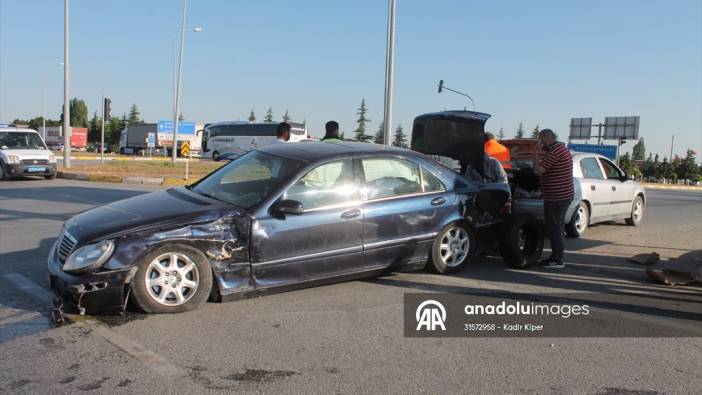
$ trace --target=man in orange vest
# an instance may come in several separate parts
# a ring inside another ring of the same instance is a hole
[[[486,131],[485,137],[484,148],[484,152],[490,156],[495,158],[499,161],[503,168],[507,171],[512,169],[509,149],[497,141],[492,133]]]

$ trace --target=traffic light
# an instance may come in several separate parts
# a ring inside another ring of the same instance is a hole
[[[439,82],[438,89],[438,93],[442,93],[444,82],[445,81],[441,80]]]
[[[109,121],[110,117],[111,109],[111,100],[108,98],[104,98],[104,108],[103,112],[105,119],[105,121]]]

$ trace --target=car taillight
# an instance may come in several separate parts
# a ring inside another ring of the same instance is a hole
[[[511,196],[499,210],[499,213],[505,215],[507,215],[511,213],[512,202],[511,201]]]

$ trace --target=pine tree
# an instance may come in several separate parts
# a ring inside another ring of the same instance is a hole
[[[368,110],[365,103],[365,98],[363,98],[360,106],[357,110],[357,115],[360,117],[357,119],[358,127],[354,132],[356,141],[363,142],[368,141],[373,137],[366,135],[366,123],[370,121],[370,119],[366,118],[366,114]]]
[[[377,131],[375,134],[374,138],[374,142],[377,144],[384,144],[384,122],[385,121],[381,122]]]
[[[632,158],[635,160],[644,160],[646,151],[643,137],[639,139],[639,141],[633,146],[632,153]]]
[[[293,119],[292,118],[290,115],[288,110],[286,108],[286,110],[283,116],[282,121],[285,122],[289,122]]]
[[[500,127],[498,135],[498,140],[504,140],[504,131],[502,127]]]
[[[140,113],[138,109],[136,104],[133,104],[130,109],[127,121],[129,124],[133,124],[142,122],[142,120],[140,117]]]
[[[254,122],[256,121],[256,116],[253,108],[252,107],[250,114],[248,118],[248,121],[253,123]]]
[[[89,122],[88,129],[88,142],[100,142],[101,124],[101,119],[97,116],[97,112],[95,111],[92,118]]]
[[[268,110],[266,113],[264,120],[264,122],[274,122],[273,113],[272,109],[270,106]]]
[[[531,138],[533,139],[537,139],[539,135],[540,129],[538,123],[532,131]]]
[[[392,145],[397,147],[404,148],[408,148],[406,136],[403,131],[401,124],[400,124],[395,131],[394,135],[394,139]]]
[[[518,138],[523,138],[524,136],[524,127],[522,122],[520,122],[518,127],[515,133],[515,137]]]

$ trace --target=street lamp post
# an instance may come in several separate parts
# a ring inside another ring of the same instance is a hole
[[[675,136],[680,134],[681,133],[677,133],[672,135],[671,136],[671,141],[670,154],[669,161],[671,164],[672,166],[673,156],[673,152],[674,140]]]
[[[71,168],[71,158],[70,160],[71,151],[70,136],[71,138],[70,119],[69,83],[69,0],[64,0],[64,81],[64,100],[63,123],[64,158],[63,162],[63,166],[69,169]]]
[[[395,15],[396,4],[395,0],[389,0],[386,53],[385,91],[384,114],[384,119],[383,123],[384,133],[383,141],[385,145],[390,145],[391,120],[392,112],[392,100],[393,78],[394,33]]]
[[[183,56],[186,18],[187,0],[183,0],[183,6],[181,30],[180,43],[179,61],[176,86],[175,110],[174,113],[174,125],[172,141],[172,162],[175,163],[177,156],[177,135],[179,124],[180,100],[180,91],[182,80]]]

